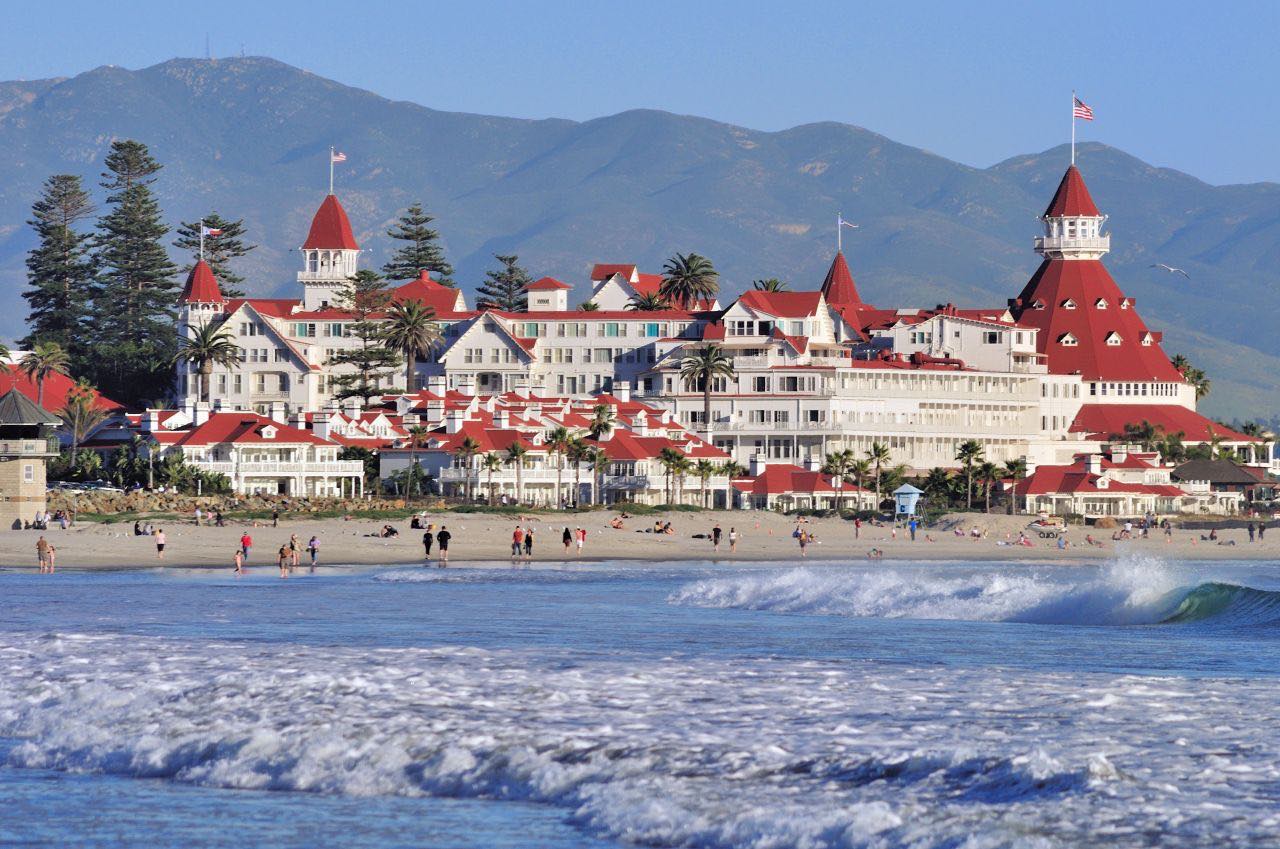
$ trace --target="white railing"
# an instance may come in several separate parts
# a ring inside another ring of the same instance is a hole
[[[37,440],[17,440],[0,442],[0,455],[16,455],[21,456],[51,454],[49,441],[36,439]]]
[[[1034,243],[1036,250],[1068,250],[1073,249],[1089,251],[1093,250],[1110,251],[1110,235],[1100,237],[1088,238],[1065,236],[1048,236],[1036,237]]]
[[[314,475],[354,475],[363,473],[363,463],[359,461],[346,461],[310,462],[245,462],[235,463],[223,461],[192,461],[192,464],[203,470],[228,475],[270,474],[289,475],[305,474]]]

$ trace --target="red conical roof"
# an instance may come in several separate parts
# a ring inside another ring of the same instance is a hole
[[[1100,214],[1089,193],[1079,169],[1073,164],[1067,170],[1049,206],[1044,213],[1044,217],[1075,216],[1099,216]]]
[[[355,238],[347,215],[335,195],[329,193],[321,204],[314,217],[303,249],[358,250],[359,246]]]
[[[842,252],[838,252],[835,257],[821,287],[821,291],[827,303],[835,307],[854,306],[862,306],[862,301],[856,287],[855,283]]]
[[[218,283],[209,265],[201,258],[192,268],[187,279],[182,296],[182,301],[186,303],[223,303],[225,300],[221,293]]]
[[[1182,382],[1184,378],[1173,366],[1159,344],[1160,334],[1150,332],[1135,309],[1133,300],[1125,297],[1100,260],[1046,259],[1013,304],[1018,323],[1039,328],[1037,349],[1046,356],[1049,373],[1057,374],[1080,374],[1084,380],[1155,382]]]

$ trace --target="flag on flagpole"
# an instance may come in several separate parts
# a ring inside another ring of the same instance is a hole
[[[331,163],[338,163],[345,162],[347,158],[345,153],[338,151],[333,151],[331,154]]]
[[[205,236],[215,237],[223,235],[223,230],[219,228],[202,227],[202,235]]]
[[[1082,102],[1078,97],[1074,97],[1073,113],[1072,117],[1090,121],[1094,120],[1094,115],[1092,109]]]

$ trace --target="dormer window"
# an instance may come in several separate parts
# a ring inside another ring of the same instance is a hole
[[[274,440],[278,433],[277,427],[267,426],[262,429],[261,433],[264,439],[270,440]]]
[[[1123,342],[1122,338],[1118,333],[1114,331],[1107,335],[1105,342],[1107,346],[1119,346]]]
[[[1127,310],[1130,306],[1132,302],[1130,298],[1122,298],[1119,305],[1121,310]]]
[[[1044,310],[1046,307],[1045,303],[1041,300],[1037,299],[1037,300],[1033,302],[1032,307],[1035,310]]]
[[[1145,332],[1142,337],[1140,341],[1142,346],[1151,346],[1154,341],[1154,336],[1149,332]]]
[[[1069,298],[1061,302],[1061,308],[1069,310],[1073,310],[1077,308],[1076,302],[1073,299]]]
[[[1107,309],[1107,303],[1105,299],[1099,298],[1095,303],[1095,307],[1100,310],[1104,310]]]
[[[1078,340],[1072,333],[1067,333],[1058,338],[1059,344],[1069,347],[1073,347],[1078,345]]]

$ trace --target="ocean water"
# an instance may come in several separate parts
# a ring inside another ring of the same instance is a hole
[[[492,849],[631,846],[820,849],[827,847],[1247,847],[1280,845],[1280,565],[1172,564],[1135,556],[1089,565],[860,562],[827,565],[597,564],[560,568],[334,569],[280,580],[266,567],[248,576],[178,570],[54,575],[0,572],[0,847],[485,847]]]

